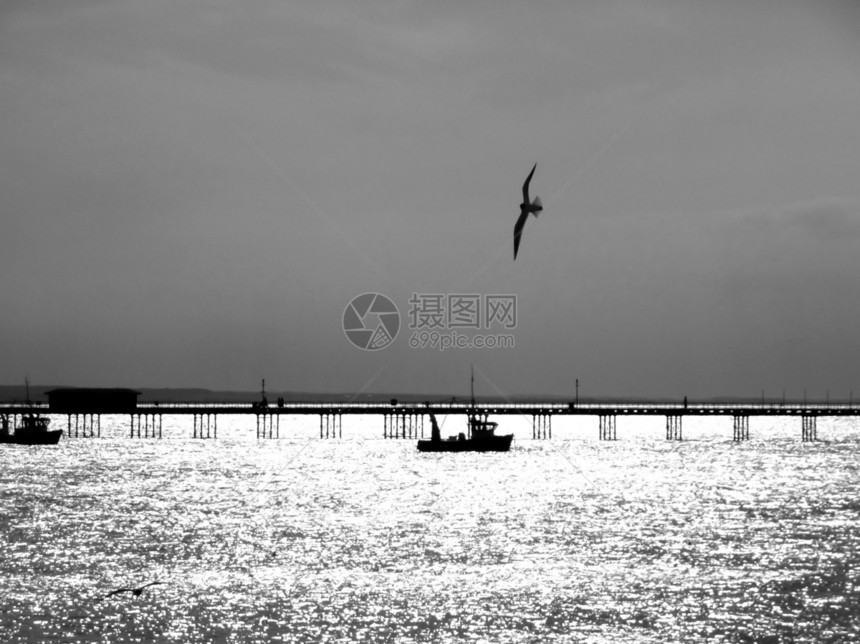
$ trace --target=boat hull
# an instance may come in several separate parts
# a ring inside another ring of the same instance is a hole
[[[418,450],[422,452],[505,452],[509,451],[513,440],[513,434],[502,436],[495,436],[478,440],[473,439],[457,440],[419,440],[417,444]]]
[[[32,433],[18,433],[10,435],[0,435],[0,444],[33,445],[54,445],[58,444],[63,432],[60,430],[51,430],[51,431]]]

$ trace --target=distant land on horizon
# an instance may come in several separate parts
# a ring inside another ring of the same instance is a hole
[[[394,399],[400,402],[445,402],[449,401],[468,402],[469,392],[446,395],[429,395],[410,393],[326,393],[283,391],[266,391],[266,398],[270,404],[275,404],[280,396],[287,402],[353,402],[387,404]],[[139,401],[143,403],[161,402],[166,403],[249,403],[260,400],[260,391],[243,391],[213,390],[202,388],[130,388],[141,393]],[[476,399],[481,403],[528,402],[542,402],[565,403],[574,402],[574,396],[544,396],[533,394],[506,397],[498,396],[477,395]],[[609,396],[579,396],[580,403],[601,402],[662,403],[679,402],[683,400],[675,397]],[[21,402],[26,400],[26,389],[24,385],[0,385],[0,403]],[[720,402],[733,403],[754,403],[763,401],[761,397],[713,396],[705,398],[691,398],[687,401],[692,404]],[[65,385],[29,385],[30,397],[33,402],[48,404],[46,392],[55,389],[77,387]],[[763,402],[775,404],[783,402],[782,397],[765,397]],[[798,404],[803,400],[794,398],[786,398],[785,403]],[[805,402],[820,403],[825,401],[810,398]],[[830,402],[837,403],[849,401],[832,398]]]
[[[287,402],[362,402],[389,404],[393,398],[403,402],[448,401],[454,399],[461,401],[469,401],[469,392],[454,394],[435,394],[429,395],[409,393],[331,393],[280,391],[266,391],[266,397],[269,403],[274,404],[280,396]],[[139,401],[172,403],[183,402],[220,402],[229,403],[254,402],[260,400],[260,391],[247,391],[213,390],[202,388],[154,388],[126,387],[140,392]],[[17,402],[26,400],[26,388],[22,385],[0,385],[0,402]],[[46,392],[62,388],[77,388],[69,385],[29,385],[30,397],[34,402],[47,402]],[[547,397],[531,395],[511,397],[511,400],[524,401],[539,400],[565,402],[574,398],[557,396]],[[505,398],[498,396],[476,396],[479,400],[505,402]]]

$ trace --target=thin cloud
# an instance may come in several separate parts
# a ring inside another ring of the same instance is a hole
[[[817,237],[840,238],[847,236],[852,238],[860,235],[860,200],[837,198],[819,198],[812,200],[776,206],[769,206],[744,210],[727,211],[727,215],[736,222],[751,226],[770,229],[787,227],[801,229],[806,233]]]

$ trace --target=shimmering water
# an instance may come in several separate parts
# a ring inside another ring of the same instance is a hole
[[[418,454],[412,441],[380,440],[381,420],[344,421],[344,440],[318,441],[318,427],[309,420],[281,424],[281,440],[255,441],[253,420],[219,418],[219,440],[192,440],[190,419],[166,419],[164,440],[128,439],[127,418],[103,419],[102,439],[64,439],[59,448],[0,447],[0,640],[14,642],[461,642],[843,642],[860,640],[860,498],[860,428],[851,421],[819,421],[819,443],[801,443],[799,418],[751,422],[752,441],[733,444],[730,418],[685,426],[685,442],[666,442],[660,420],[619,419],[617,442],[597,442],[596,418],[555,429],[553,441],[532,441],[524,424],[517,425],[510,454]],[[112,589],[160,580],[137,597],[127,593],[104,598]]]

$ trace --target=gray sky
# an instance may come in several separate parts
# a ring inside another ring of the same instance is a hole
[[[536,3],[361,2],[85,1],[42,0],[0,3],[0,382],[107,386],[190,386],[255,389],[264,376],[270,389],[467,392],[470,361],[480,369],[479,394],[570,393],[578,376],[583,395],[772,395],[837,397],[860,391],[860,186],[860,6],[853,2],[791,1]],[[409,348],[408,301],[411,293],[517,294],[518,314],[514,349],[444,351]],[[394,344],[373,353],[352,347],[342,331],[342,313],[352,297],[367,291],[384,293],[398,305],[404,323]],[[509,246],[525,176],[537,160],[532,192],[544,200],[545,211],[527,226],[516,263]]]

